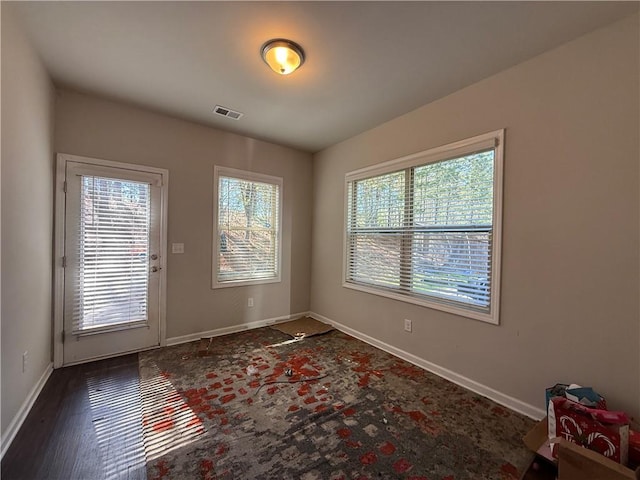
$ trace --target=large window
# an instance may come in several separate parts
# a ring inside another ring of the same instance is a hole
[[[344,286],[411,302],[497,324],[499,287],[503,131],[498,131],[347,174],[346,179],[347,191]]]
[[[275,177],[215,166],[214,179],[214,192],[215,202],[213,288],[280,281],[280,221],[282,186],[282,179]]]

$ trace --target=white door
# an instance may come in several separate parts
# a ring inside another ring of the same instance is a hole
[[[66,365],[159,346],[161,342],[160,313],[162,300],[163,236],[163,174],[156,171],[122,168],[112,162],[90,163],[80,158],[67,156],[61,160],[64,164],[65,188],[64,241],[63,362]]]

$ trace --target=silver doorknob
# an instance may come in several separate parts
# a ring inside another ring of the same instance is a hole
[[[152,266],[151,268],[151,272],[155,272],[154,273],[158,271],[160,269],[156,266]]]

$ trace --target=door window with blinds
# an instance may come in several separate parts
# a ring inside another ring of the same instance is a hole
[[[493,323],[498,324],[502,190],[502,157],[503,131],[498,131],[346,174],[346,222],[344,286],[434,308]]]
[[[74,332],[84,332],[104,327],[127,324],[147,324],[149,235],[150,231],[150,183],[86,175],[81,175],[80,180],[80,219],[78,233],[77,300],[73,306]]]
[[[214,199],[215,203],[213,288],[262,283],[280,282],[282,178],[216,166],[214,170]]]

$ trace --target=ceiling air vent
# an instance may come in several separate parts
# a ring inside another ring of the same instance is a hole
[[[214,109],[214,113],[229,118],[236,120],[237,120],[244,115],[241,113],[219,105],[216,105]]]

